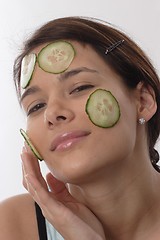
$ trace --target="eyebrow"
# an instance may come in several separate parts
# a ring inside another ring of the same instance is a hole
[[[67,71],[58,75],[58,80],[60,81],[67,80],[67,79],[76,75],[82,72],[96,73],[100,73],[97,70],[88,68],[86,67],[82,67],[74,69],[73,69],[69,71]],[[37,86],[34,86],[27,88],[23,94],[22,95],[20,99],[20,103],[22,103],[23,99],[26,97],[41,91],[41,89]]]
[[[73,69],[69,71],[67,71],[63,73],[61,73],[58,77],[59,80],[62,81],[74,76],[82,72],[99,73],[98,72],[98,71],[94,69],[92,69],[85,67],[81,67],[79,68]]]
[[[27,88],[23,94],[22,95],[20,99],[20,104],[21,104],[24,98],[28,96],[36,93],[41,91],[41,89],[37,86],[33,86],[28,88]]]

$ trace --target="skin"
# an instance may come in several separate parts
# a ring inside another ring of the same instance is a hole
[[[153,116],[157,108],[153,91],[140,82],[135,90],[129,90],[124,84],[121,78],[110,69],[90,46],[83,46],[76,42],[72,42],[76,50],[76,56],[66,72],[73,71],[66,77],[65,73],[55,75],[45,72],[36,66],[33,78],[28,88],[39,86],[37,91],[24,97],[22,103],[25,112],[30,113],[27,118],[27,132],[35,146],[43,157],[50,171],[45,180],[41,174],[38,161],[27,145],[23,148],[22,155],[24,184],[31,197],[26,195],[17,197],[1,204],[0,210],[5,218],[0,221],[0,229],[3,225],[0,237],[7,240],[13,239],[38,239],[34,209],[33,200],[39,204],[44,215],[66,240],[79,240],[83,231],[83,239],[132,240],[146,240],[153,239],[158,240],[159,235],[160,215],[159,207],[160,195],[158,189],[160,182],[159,174],[155,171],[151,165],[147,148],[147,141],[146,126],[138,124],[138,119],[142,117],[147,121]],[[121,111],[121,118],[113,128],[103,129],[92,124],[84,110],[89,94],[98,88],[103,88],[111,91],[119,103]],[[57,149],[51,151],[51,146],[57,136],[72,133],[76,134],[78,132],[88,135],[77,139],[73,137],[60,145]],[[17,232],[19,225],[8,217],[17,207],[26,212],[25,217],[19,209],[14,215],[20,218],[21,231]],[[41,103],[40,108],[30,114],[35,105]],[[83,85],[88,85],[84,90],[77,88]],[[40,46],[35,50],[36,54],[44,46]],[[29,238],[25,237],[29,232],[34,233]],[[46,180],[52,191],[47,190]],[[7,231],[14,227],[14,234]],[[6,214],[8,205],[11,210]],[[88,72],[85,68],[93,70]],[[20,238],[15,234],[21,234]],[[81,72],[77,71],[81,67]]]

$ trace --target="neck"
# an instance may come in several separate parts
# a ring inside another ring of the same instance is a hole
[[[151,226],[155,224],[156,220],[160,218],[160,216],[157,216],[157,207],[159,204],[160,195],[158,192],[160,182],[158,174],[150,165],[149,160],[147,165],[146,163],[145,166],[140,166],[140,163],[125,167],[119,166],[113,168],[113,170],[106,170],[104,175],[99,176],[98,181],[93,181],[93,180],[88,183],[80,185],[70,185],[70,191],[73,196],[79,201],[83,202],[89,209],[93,211],[103,225],[106,235],[106,239],[122,240],[135,239],[148,239],[143,236],[137,238],[137,236],[144,232],[146,233],[147,226]]]

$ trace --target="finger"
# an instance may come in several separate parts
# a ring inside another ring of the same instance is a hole
[[[27,184],[25,176],[26,176],[25,170],[23,165],[23,161],[22,164],[22,181],[23,185],[27,191],[28,189],[27,188]]]
[[[50,219],[52,215],[52,212],[54,216],[59,215],[59,213],[60,209],[63,204],[62,204],[54,198],[53,193],[49,192],[41,183],[41,182],[38,181],[36,177],[30,174],[26,176],[26,180],[29,187],[29,192],[32,196],[33,198],[38,204],[41,208],[44,213],[45,213],[44,215],[49,217]],[[49,210],[53,209],[52,210],[52,211]]]
[[[66,188],[65,184],[57,179],[50,173],[49,173],[46,175],[46,179],[49,186],[52,192],[56,194],[57,194],[61,192],[65,190],[63,189],[67,189]]]
[[[72,221],[72,220],[74,216],[72,212],[59,201],[56,200],[51,192],[47,191],[39,181],[32,175],[27,175],[26,178],[27,183],[28,187],[28,190],[32,197],[38,204],[40,207],[42,211],[44,216],[49,220],[52,225],[59,229],[66,225],[66,221]]]
[[[81,239],[79,234],[84,233],[84,240],[93,239],[103,239],[101,238],[94,238],[96,233],[87,223],[80,218],[73,212],[63,204],[59,201],[56,200],[53,196],[53,194],[46,190],[41,184],[35,177],[31,175],[27,175],[27,177],[26,177],[29,187],[29,191],[32,196],[41,208],[44,215],[48,220],[61,234],[65,239],[68,239],[73,240],[71,239],[77,240]]]
[[[62,202],[66,205],[66,203],[70,202],[75,203],[76,201],[71,195],[69,192],[67,186],[66,188],[66,184],[57,179],[50,173],[49,173],[46,175],[46,179],[50,189],[56,199]]]
[[[41,182],[41,183],[46,189],[48,188],[46,182],[43,177],[40,169],[39,163],[35,156],[31,154],[27,151],[23,149],[21,156],[23,165],[23,170],[24,178],[23,176],[24,185],[26,180],[25,178],[27,175],[31,175],[36,176],[34,177],[38,179],[37,180]]]
[[[26,147],[23,147],[21,157],[23,163],[24,169],[24,170],[27,174],[28,172],[30,173],[34,172],[35,175],[36,173],[37,177],[40,175],[41,175],[40,168],[37,158],[35,157],[28,147],[24,146]]]
[[[28,154],[30,158],[31,164],[34,168],[37,168],[37,172],[41,172],[40,171],[39,163],[37,158],[33,153],[28,144],[25,142],[24,145],[25,145],[23,149],[24,151],[24,152],[28,153]]]
[[[27,175],[24,167],[23,160],[22,163],[22,176],[23,180],[22,178],[23,187],[24,186],[27,191],[28,189],[27,182],[26,181],[26,177],[25,176]],[[23,147],[22,151],[23,153],[27,152],[27,151],[25,147]],[[22,158],[22,153],[21,155],[21,160]]]

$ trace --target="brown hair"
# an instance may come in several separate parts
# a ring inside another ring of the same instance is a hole
[[[155,168],[159,171],[158,165],[156,165],[157,161],[159,160],[159,156],[154,147],[159,135],[160,129],[160,84],[158,76],[153,66],[148,58],[145,54],[135,42],[131,40],[128,36],[107,23],[96,19],[87,18],[79,17],[67,17],[53,20],[45,24],[34,33],[30,39],[25,42],[23,51],[18,57],[15,61],[14,68],[14,80],[18,96],[19,98],[21,94],[20,89],[20,80],[21,62],[24,56],[30,52],[39,45],[57,40],[63,39],[67,40],[75,40],[84,44],[90,44],[94,49],[105,61],[113,70],[121,76],[125,83],[129,88],[135,88],[140,81],[143,82],[147,86],[151,86],[155,93],[157,104],[158,106],[157,111],[148,123],[148,142],[149,150],[151,161]],[[124,43],[122,44],[115,50],[106,55],[104,54],[106,49],[113,44],[120,40],[124,40]]]

